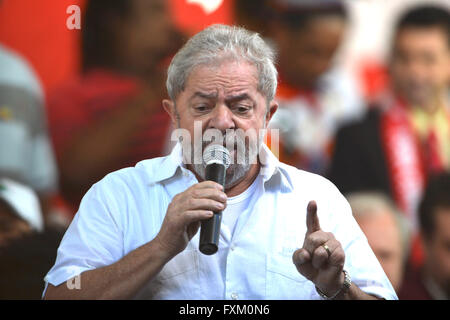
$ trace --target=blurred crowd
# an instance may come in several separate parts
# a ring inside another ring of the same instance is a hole
[[[358,223],[401,299],[450,299],[450,6],[427,1],[406,1],[393,26],[388,40],[389,46],[383,68],[386,81],[381,90],[367,92],[367,81],[351,72],[338,60],[343,44],[354,26],[347,0],[234,0],[234,23],[260,33],[278,52],[279,85],[276,98],[280,106],[269,126],[280,131],[279,159],[298,168],[320,174],[331,180],[347,198]],[[97,0],[88,1],[83,11],[80,52],[81,68],[76,76],[60,84],[45,95],[39,77],[25,57],[0,43],[0,299],[40,299],[44,284],[43,278],[54,262],[58,245],[87,190],[109,172],[134,165],[140,160],[166,155],[170,149],[170,121],[160,104],[167,95],[165,90],[166,70],[171,57],[189,36],[173,24],[165,0]]]

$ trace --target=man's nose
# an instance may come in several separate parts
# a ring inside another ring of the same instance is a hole
[[[235,125],[233,119],[233,114],[232,112],[226,105],[222,104],[218,104],[214,109],[209,122],[208,128],[212,128],[217,129],[223,132],[228,129],[234,129]]]

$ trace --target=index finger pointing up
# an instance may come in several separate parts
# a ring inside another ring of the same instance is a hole
[[[308,203],[307,210],[306,222],[307,226],[307,234],[309,234],[320,230],[320,225],[317,213],[317,205],[315,201],[311,201]]]

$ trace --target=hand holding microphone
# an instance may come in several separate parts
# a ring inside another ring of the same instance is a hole
[[[155,239],[159,244],[166,254],[172,257],[183,251],[186,247],[188,243],[198,231],[202,221],[210,220],[202,226],[202,231],[200,237],[200,250],[206,254],[211,254],[217,251],[218,239],[220,232],[220,227],[221,213],[226,207],[227,196],[224,192],[225,172],[230,162],[230,158],[228,150],[222,146],[212,145],[205,149],[204,156],[204,161],[206,168],[206,181],[201,182],[192,186],[185,191],[176,195],[168,207],[163,223],[159,232]],[[202,251],[203,247],[207,248]]]

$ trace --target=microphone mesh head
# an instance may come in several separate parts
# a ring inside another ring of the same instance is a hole
[[[211,144],[213,145],[208,145],[205,149],[203,153],[203,159],[204,165],[205,167],[210,164],[214,163],[223,164],[226,170],[228,168],[231,162],[231,159],[229,151],[224,146],[216,144]]]

